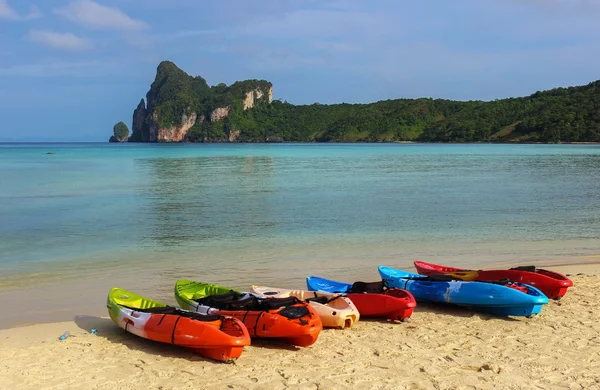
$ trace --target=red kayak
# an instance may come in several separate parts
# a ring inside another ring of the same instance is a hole
[[[356,282],[352,284],[311,276],[307,278],[307,284],[310,291],[324,291],[344,294],[349,298],[356,307],[359,312],[361,317],[382,317],[387,319],[403,321],[411,316],[416,305],[416,301],[412,294],[406,290],[395,288],[386,289],[382,281],[369,283],[361,282]]]
[[[387,319],[403,321],[411,316],[416,305],[416,300],[408,291],[394,288],[386,290],[384,293],[348,293],[347,296],[353,303],[362,317],[383,317]]]
[[[487,281],[494,281],[506,279],[513,282],[517,282],[531,285],[539,289],[550,299],[560,299],[574,283],[563,274],[541,269],[539,269],[534,266],[525,266],[512,268],[505,270],[471,270],[453,267],[438,265],[421,261],[413,261],[418,273],[423,275],[442,274],[450,274],[458,279],[464,280]]]

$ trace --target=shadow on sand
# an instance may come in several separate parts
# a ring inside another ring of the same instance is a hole
[[[503,316],[475,310],[465,307],[444,303],[418,302],[418,303],[414,310],[414,313],[432,313],[438,315],[447,315],[462,318],[472,318],[474,317],[484,321],[497,319],[507,321],[518,321],[521,319],[508,316]],[[360,322],[365,322],[387,324],[399,324],[412,321],[412,316],[402,321],[395,320],[378,317],[368,317],[360,316]]]
[[[502,316],[480,311],[477,311],[470,308],[444,303],[421,302],[420,300],[415,308],[414,312],[421,312],[445,315],[450,315],[463,318],[469,318],[476,317],[482,320],[490,320],[499,319],[507,321],[518,321],[520,320],[509,316]]]
[[[109,318],[104,318],[92,316],[75,316],[74,321],[79,328],[89,333],[93,328],[98,330],[97,337],[102,337],[113,343],[123,345],[132,350],[137,350],[162,357],[181,358],[193,361],[204,361],[222,365],[223,363],[211,359],[205,358],[193,352],[181,347],[145,339],[127,332],[118,326]],[[251,347],[297,351],[301,349],[282,340],[272,339],[262,339],[252,338],[251,343]]]
[[[127,332],[118,326],[109,318],[104,318],[92,316],[75,316],[74,321],[79,328],[89,333],[93,328],[98,330],[97,337],[101,337],[115,344],[123,345],[132,350],[142,351],[146,353],[162,357],[175,358],[180,358],[192,361],[197,361],[208,362],[216,364],[224,364],[211,359],[205,358],[193,352],[181,347],[145,339]]]
[[[293,351],[298,351],[302,349],[302,347],[298,347],[291,344],[283,340],[274,338],[270,339],[262,338],[251,338],[251,347],[263,348],[268,349],[273,349]]]

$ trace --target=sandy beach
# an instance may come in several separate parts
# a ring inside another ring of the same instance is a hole
[[[280,389],[315,390],[600,390],[600,52],[593,42],[600,39],[600,0],[443,1],[283,0],[210,2],[195,0],[0,0],[0,245],[0,390],[276,390]]]
[[[552,267],[552,269],[570,274],[575,284],[561,301],[552,301],[534,318],[502,318],[439,305],[419,304],[410,321],[403,323],[362,320],[349,330],[323,330],[316,344],[307,348],[297,348],[269,341],[254,340],[235,364],[215,363],[178,348],[147,341],[126,333],[107,318],[78,316],[71,322],[30,325],[0,331],[0,387],[7,389],[190,389],[194,388],[227,389],[510,389],[600,389],[600,315],[596,293],[600,288],[600,265]],[[72,335],[65,341],[58,340],[58,336],[68,330]],[[98,335],[89,333],[92,328],[98,329]]]

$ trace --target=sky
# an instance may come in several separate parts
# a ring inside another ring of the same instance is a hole
[[[130,126],[133,110],[148,90],[160,60],[171,60],[190,75],[201,75],[212,85],[246,79],[265,79],[274,83],[274,97],[296,104],[329,103],[363,103],[396,98],[430,97],[463,100],[488,100],[526,95],[555,87],[586,84],[600,78],[600,0],[200,0],[0,0],[0,142],[25,141],[106,141],[112,133],[112,126],[121,119]]]

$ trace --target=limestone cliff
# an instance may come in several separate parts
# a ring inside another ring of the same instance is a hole
[[[143,97],[140,102],[134,111],[133,115],[132,126],[132,132],[135,136],[137,134],[142,134],[143,127],[146,116],[146,106]]]
[[[229,129],[227,132],[228,140],[229,142],[233,142],[237,141],[240,135],[240,130],[233,130]]]
[[[156,141],[161,142],[179,142],[184,140],[189,130],[196,123],[197,115],[194,111],[188,117],[184,112],[181,117],[180,125],[173,126],[165,128],[159,128]]]
[[[110,137],[109,142],[125,142],[128,140],[129,136],[129,130],[127,126],[124,122],[120,121],[113,127],[113,135]]]
[[[210,115],[210,121],[212,122],[216,122],[222,119],[223,119],[229,115],[230,107],[228,106],[226,107],[219,107],[212,111]]]
[[[271,104],[273,94],[272,84],[263,80],[250,80],[237,82],[229,86],[223,83],[210,87],[202,77],[193,77],[184,72],[171,62],[165,61],[158,65],[156,77],[146,96],[146,102],[142,99],[133,113],[132,134],[128,141],[135,142],[181,142],[190,140],[208,142],[237,142],[244,130],[238,126],[241,113],[263,104]],[[229,120],[233,112],[235,117]]]
[[[246,92],[246,96],[244,102],[243,111],[254,107],[255,101],[262,99],[265,93],[261,88],[257,88],[253,90]],[[272,103],[273,92],[273,88],[271,86],[267,93],[268,99],[268,103]]]
[[[127,137],[123,138],[120,138],[113,135],[109,138],[109,142],[127,142],[128,140],[128,138]]]
[[[158,65],[155,78],[145,98],[140,101],[133,113],[132,134],[128,141],[147,142],[385,142],[407,141],[428,142],[517,142],[521,143],[600,142],[600,80],[584,85],[537,92],[529,96],[489,101],[458,101],[428,98],[388,100],[366,104],[326,104],[294,105],[285,101],[273,100],[272,83],[262,80],[245,80],[228,85],[221,83],[210,87],[201,76],[192,77],[171,62],[165,61]],[[128,130],[123,124],[111,139],[116,142],[125,140]]]

